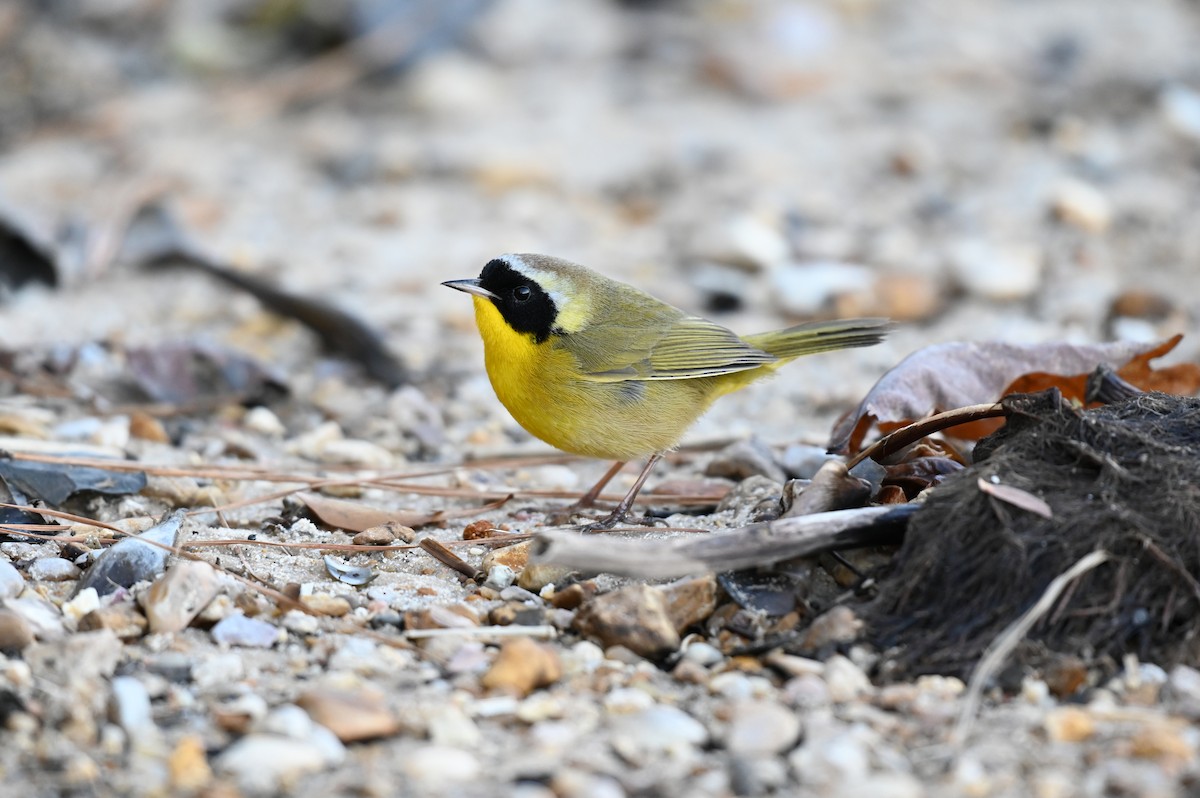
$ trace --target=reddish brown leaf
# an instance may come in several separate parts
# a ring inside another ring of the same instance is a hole
[[[1141,388],[1191,394],[1200,389],[1200,367],[1190,363],[1154,371],[1148,363],[1177,345],[1180,335],[1163,342],[1149,343],[1120,342],[1090,345],[1077,345],[1059,342],[1033,345],[1022,345],[999,342],[954,342],[929,346],[915,352],[884,375],[868,393],[855,412],[841,418],[831,434],[830,450],[841,453],[857,451],[874,424],[885,432],[942,410],[995,401],[1008,393],[1033,391],[1056,386],[1068,396],[1082,398],[1087,375],[1102,363],[1112,366],[1121,376]],[[973,440],[998,428],[1001,420],[988,420],[954,428],[955,437]]]
[[[358,502],[332,498],[306,493],[300,493],[296,496],[303,502],[317,519],[328,526],[348,531],[358,532],[393,521],[413,528],[452,519],[476,515],[480,512],[495,509],[507,502],[507,498],[492,502],[482,507],[426,512],[407,510],[388,510],[372,507]]]

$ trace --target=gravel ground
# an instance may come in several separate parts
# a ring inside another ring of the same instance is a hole
[[[721,400],[650,482],[696,485],[729,441],[755,438],[778,470],[806,454],[886,369],[928,342],[995,338],[1011,341],[1146,339],[1191,329],[1200,294],[1200,5],[1182,0],[678,2],[309,3],[294,19],[268,3],[125,1],[0,9],[0,212],[59,242],[60,286],[29,285],[2,298],[0,364],[72,363],[58,393],[0,388],[0,449],[107,452],[188,473],[153,473],[140,495],[71,500],[68,510],[139,530],[169,508],[221,505],[280,489],[247,469],[304,477],[440,471],[421,484],[448,489],[582,491],[606,465],[553,457],[514,423],[490,392],[468,301],[437,283],[474,274],[497,253],[534,251],[573,259],[746,333],[829,316],[889,315],[902,323],[883,346],[798,361],[769,382]],[[735,654],[749,640],[712,612],[712,580],[659,588],[601,576],[590,585],[626,598],[629,612],[664,602],[697,618],[666,659],[640,656],[637,644],[580,633],[580,609],[549,573],[478,587],[415,549],[346,555],[378,576],[363,588],[332,580],[317,549],[232,546],[195,549],[224,570],[283,589],[332,618],[281,611],[243,582],[208,571],[109,596],[72,595],[79,577],[70,545],[0,542],[0,713],[5,721],[0,767],[13,794],[667,796],[736,795],[937,796],[1167,796],[1198,789],[1200,672],[1128,660],[1113,679],[1066,690],[1053,674],[1026,672],[988,698],[964,740],[951,740],[965,685],[951,676],[873,685],[877,653],[862,645],[827,645],[821,658]],[[104,235],[136,196],[155,190],[168,197],[194,235],[221,258],[299,292],[327,298],[378,326],[415,376],[392,392],[320,349],[306,332],[197,272],[144,269],[106,256]],[[133,350],[166,341],[231,347],[271,365],[292,393],[253,411],[234,405],[149,419],[117,388]],[[442,9],[456,42],[335,81],[345,58],[310,67],[320,44],[381,8]],[[462,513],[416,534],[451,543],[475,520],[535,532],[560,500],[525,498],[488,512],[476,501],[358,486],[335,492],[369,507]],[[276,499],[186,519],[183,541],[264,538],[296,544],[349,543],[354,535],[316,526]],[[744,522],[759,494],[744,482],[720,510],[668,520],[714,530]],[[145,631],[145,617],[198,603],[206,608],[182,631]],[[519,614],[546,634],[497,637],[481,629]],[[492,548],[484,541],[455,550],[477,567]],[[1196,361],[1200,340],[1187,338],[1170,358]],[[405,641],[398,627],[447,631]],[[529,455],[515,467],[479,459]]]

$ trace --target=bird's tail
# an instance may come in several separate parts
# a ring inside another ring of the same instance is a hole
[[[745,342],[782,360],[788,360],[800,356],[850,348],[870,346],[881,342],[892,329],[891,321],[883,318],[862,318],[842,320],[811,322],[780,330],[742,337]]]

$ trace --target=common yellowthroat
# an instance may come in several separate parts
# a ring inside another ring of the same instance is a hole
[[[654,464],[680,440],[686,430],[716,399],[773,373],[779,366],[802,355],[876,344],[886,335],[890,324],[884,319],[858,319],[804,324],[776,331],[741,337],[714,322],[690,315],[635,288],[560,258],[534,254],[507,254],[488,262],[477,279],[451,280],[442,284],[472,295],[477,325],[484,343],[486,369],[497,396],[522,427],[541,440],[570,453],[618,461],[572,509],[589,506],[627,461],[649,457],[633,486],[609,516],[593,526],[607,529],[623,520]]]

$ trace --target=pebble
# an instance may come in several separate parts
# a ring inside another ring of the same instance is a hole
[[[516,578],[516,572],[507,565],[497,564],[488,569],[485,585],[495,590],[502,591],[506,588],[512,586]]]
[[[536,593],[548,586],[561,582],[575,572],[574,569],[557,565],[544,563],[529,564],[521,570],[516,583],[522,588]]]
[[[702,641],[697,641],[686,646],[683,651],[683,658],[688,661],[706,667],[722,662],[725,658],[723,653],[714,646]]]
[[[702,261],[711,261],[728,264],[753,272],[769,270],[779,265],[788,258],[790,251],[789,243],[776,222],[751,214],[741,214],[723,223],[703,226],[694,239],[693,256]]]
[[[812,674],[804,674],[791,679],[785,684],[782,692],[784,700],[790,705],[800,710],[808,710],[827,706],[832,702],[828,686],[820,676]]]
[[[193,681],[197,687],[203,689],[227,686],[237,682],[245,677],[245,669],[241,655],[235,652],[228,652],[212,656],[204,657],[193,665],[191,675]]]
[[[494,567],[498,565],[506,566],[516,572],[520,572],[528,564],[530,549],[533,541],[522,541],[522,542],[493,550],[483,557],[481,569],[488,573]]]
[[[94,588],[86,588],[78,593],[75,597],[63,603],[60,608],[64,617],[72,620],[78,623],[82,618],[100,607],[100,599]]]
[[[249,409],[243,417],[242,422],[246,429],[272,439],[282,439],[287,433],[286,427],[276,414],[267,407],[260,405]]]
[[[214,759],[215,770],[219,773],[233,778],[243,792],[256,796],[272,795],[287,788],[303,776],[319,772],[340,763],[342,757],[332,758],[327,748],[312,741],[277,735],[256,733],[240,738]]]
[[[386,469],[394,467],[397,459],[390,451],[379,445],[365,440],[343,438],[329,441],[319,449],[318,461],[326,464],[341,465],[373,469]]]
[[[1072,178],[1065,178],[1052,188],[1050,201],[1052,213],[1061,221],[1089,233],[1100,234],[1106,232],[1111,225],[1114,214],[1110,201],[1100,190],[1091,184]]]
[[[611,745],[618,753],[632,761],[645,761],[648,756],[670,753],[678,753],[706,744],[709,738],[708,730],[703,724],[679,708],[669,705],[660,704],[635,713],[610,716],[609,724]]]
[[[144,685],[139,679],[129,676],[118,676],[110,683],[109,715],[111,720],[123,729],[131,743],[136,746],[144,746],[159,739],[160,733],[152,717],[150,697]]]
[[[384,546],[393,544],[397,538],[395,529],[389,525],[395,522],[389,522],[382,525],[371,527],[356,534],[351,540],[354,545]]]
[[[316,634],[320,629],[320,617],[297,610],[290,610],[279,619],[280,626],[290,632],[303,636]]]
[[[557,769],[550,782],[552,793],[559,798],[625,798],[626,793],[617,780],[612,777],[569,767]]]
[[[790,479],[812,479],[817,472],[827,461],[839,459],[837,455],[830,454],[825,447],[800,444],[793,444],[786,447],[780,458],[780,464]]]
[[[1091,714],[1083,709],[1071,706],[1065,706],[1053,709],[1047,713],[1043,720],[1043,725],[1050,740],[1057,742],[1079,742],[1090,738],[1095,732],[1095,724]]]
[[[475,748],[482,742],[483,736],[476,723],[460,708],[454,705],[446,705],[429,717],[427,731],[431,742],[436,745],[460,748]]]
[[[682,579],[655,588],[662,593],[666,604],[666,610],[677,632],[681,634],[687,629],[701,623],[715,612],[718,589],[715,575],[707,574],[702,576]]]
[[[0,654],[11,655],[17,654],[31,644],[34,640],[34,631],[32,625],[20,614],[10,609],[0,607]]]
[[[766,504],[774,504],[777,508],[782,492],[782,483],[759,475],[749,477],[738,483],[723,497],[717,508],[717,513],[732,512],[731,526],[738,526],[748,521],[757,508]]]
[[[401,770],[407,778],[419,783],[434,784],[467,782],[475,780],[479,775],[481,768],[480,762],[471,752],[459,748],[435,744],[421,746],[403,756],[400,761]]]
[[[785,482],[786,476],[783,469],[778,465],[770,448],[760,440],[752,438],[735,442],[714,455],[705,468],[704,476],[726,478],[739,482],[751,476],[762,476],[778,483]]]
[[[212,781],[213,773],[208,763],[206,747],[202,738],[194,733],[181,737],[167,758],[169,785],[175,794],[192,794],[204,788]]]
[[[351,605],[347,598],[326,593],[316,593],[300,597],[301,603],[307,608],[322,616],[335,617],[343,617],[351,611]]]
[[[19,598],[7,600],[4,606],[24,619],[32,629],[36,639],[44,641],[61,639],[66,632],[60,610],[39,596],[30,594]]]
[[[142,594],[140,599],[151,633],[174,633],[184,630],[216,596],[220,588],[218,576],[212,566],[205,562],[190,560],[178,560]]]
[[[1194,740],[1189,738],[1184,727],[1164,718],[1153,720],[1140,728],[1130,740],[1130,750],[1133,755],[1140,758],[1173,761],[1180,764],[1192,763],[1196,757],[1196,750]]]
[[[271,648],[279,638],[279,629],[270,623],[254,618],[250,618],[239,612],[225,618],[211,629],[213,640],[219,644],[229,646],[240,646],[254,648]]]
[[[829,690],[830,699],[836,703],[846,703],[870,692],[873,688],[869,679],[859,666],[855,664],[849,659],[841,655],[835,655],[825,662],[824,679]]]
[[[874,278],[872,271],[862,265],[830,261],[814,261],[800,264],[792,264],[775,270],[771,276],[774,300],[778,308],[787,314],[798,317],[810,317],[833,309],[839,296],[860,292],[873,286]]]
[[[137,582],[151,580],[164,570],[168,551],[145,541],[167,546],[173,546],[187,511],[179,509],[172,512],[166,519],[135,537],[126,537],[99,555],[94,563],[77,583],[75,593],[91,587],[102,597],[113,592],[119,587],[130,587]]]
[[[1166,697],[1182,704],[1185,710],[1192,716],[1200,716],[1200,671],[1187,665],[1176,665],[1168,674],[1165,693]]]
[[[603,697],[603,707],[608,714],[627,714],[645,710],[655,705],[654,698],[644,690],[631,687],[615,688]]]
[[[801,731],[801,724],[798,714],[793,710],[774,702],[762,700],[738,702],[733,706],[731,718],[723,736],[725,747],[733,754],[751,756],[778,754],[788,750],[796,743]]]
[[[842,785],[838,792],[839,798],[923,798],[926,794],[927,790],[920,780],[911,774],[900,772],[891,773],[873,773],[860,780]]]
[[[29,566],[27,571],[29,578],[35,581],[59,582],[76,580],[81,574],[80,570],[72,561],[59,557],[45,557],[33,561]]]
[[[0,559],[0,600],[18,597],[25,588],[25,579],[19,570],[8,561]]]
[[[1013,301],[1028,298],[1038,290],[1042,282],[1043,260],[1040,250],[1033,245],[995,244],[983,240],[974,239],[961,242],[951,248],[949,255],[950,270],[958,284],[969,293],[992,301]]]
[[[387,705],[386,695],[375,687],[365,686],[355,689],[320,687],[306,691],[299,696],[296,703],[317,723],[333,732],[342,743],[392,736],[400,731],[399,720]]]
[[[594,639],[606,648],[621,645],[642,657],[657,658],[673,652],[679,647],[681,639],[669,612],[664,594],[649,585],[630,585],[593,598],[582,606],[576,614],[574,626],[582,634]]]
[[[865,726],[857,725],[827,736],[821,736],[816,739],[807,739],[788,756],[789,763],[798,779],[807,784],[820,783],[842,785],[858,783],[866,779],[870,770],[870,754],[869,743],[872,733]]]
[[[538,688],[547,686],[559,680],[562,675],[562,666],[557,651],[551,646],[535,642],[531,638],[522,637],[507,641],[502,645],[496,660],[479,681],[485,689],[503,691],[523,696]]]
[[[863,627],[863,623],[850,607],[839,605],[830,609],[815,619],[805,632],[800,648],[804,650],[815,651],[833,645],[852,642],[857,639]]]
[[[87,613],[79,619],[77,630],[84,631],[103,629],[110,630],[123,640],[137,639],[145,634],[149,624],[132,600],[99,607]],[[89,588],[80,594],[80,597],[95,593],[93,589]]]
[[[1169,128],[1178,135],[1194,142],[1200,143],[1200,94],[1185,85],[1174,83],[1164,87],[1158,98],[1160,111]]]

